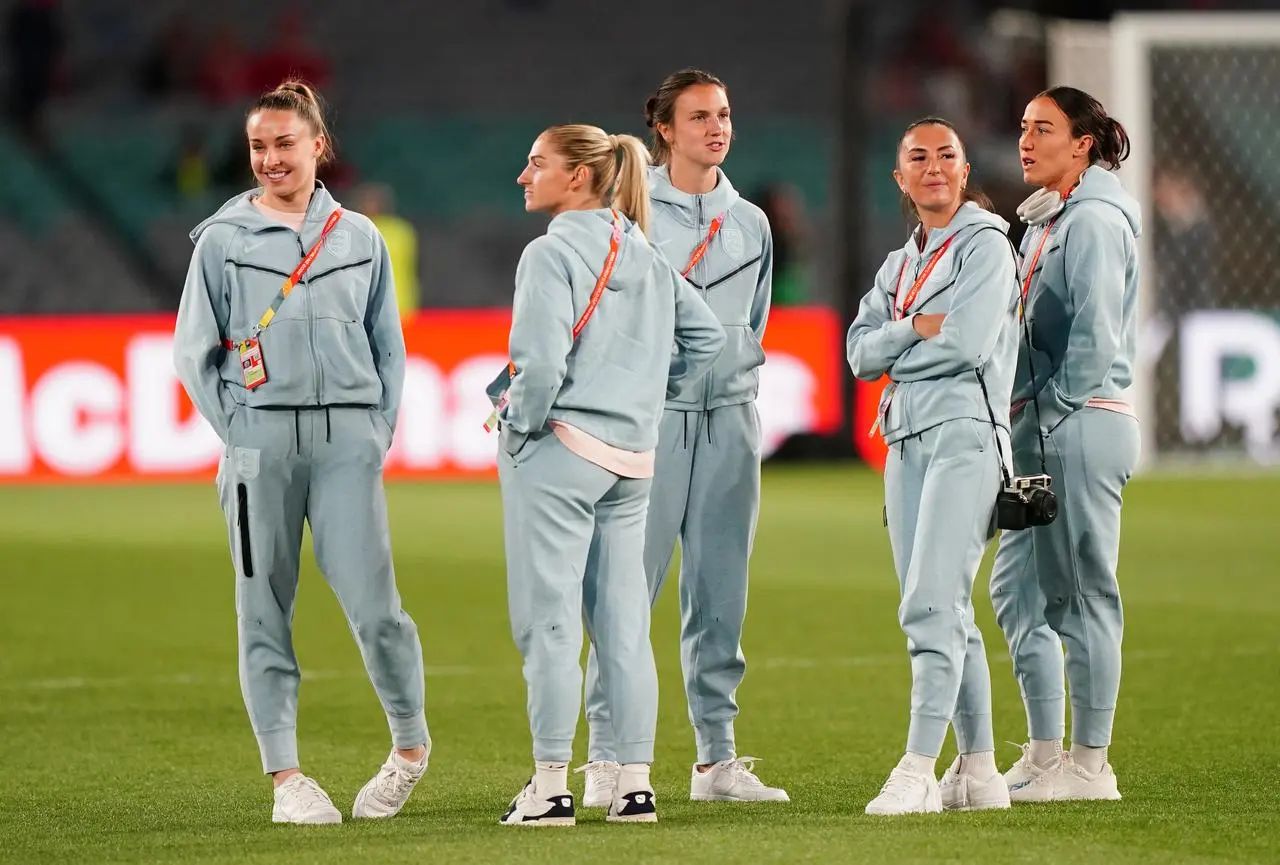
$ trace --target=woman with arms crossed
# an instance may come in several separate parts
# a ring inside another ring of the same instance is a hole
[[[973,619],[972,588],[984,550],[993,533],[995,502],[1006,467],[1009,398],[1016,355],[1016,281],[1006,222],[971,200],[963,144],[948,121],[928,117],[908,127],[899,147],[896,179],[920,223],[903,248],[887,257],[848,334],[848,358],[856,378],[873,382],[887,374],[891,381],[882,398],[876,426],[891,449],[885,471],[886,520],[901,593],[899,620],[907,638],[912,670],[911,710],[905,754],[865,812],[881,815],[1010,807],[1008,792],[995,764],[989,672],[981,635]],[[949,725],[955,730],[959,756],[938,784],[934,768]]]

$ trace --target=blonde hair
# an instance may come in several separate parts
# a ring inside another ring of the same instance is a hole
[[[323,137],[324,144],[317,161],[321,166],[335,158],[334,143],[324,118],[323,102],[317,90],[299,79],[287,79],[274,89],[259,96],[246,112],[246,121],[259,110],[283,110],[293,112],[307,123],[314,137]]]
[[[585,165],[591,172],[592,193],[619,210],[639,226],[642,232],[648,233],[650,214],[647,168],[650,163],[649,151],[639,138],[626,134],[608,134],[598,127],[582,124],[568,124],[549,127],[542,135],[564,160],[569,171]]]

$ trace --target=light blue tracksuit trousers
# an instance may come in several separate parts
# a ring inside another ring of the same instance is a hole
[[[994,504],[1001,484],[1000,463],[991,424],[963,418],[945,422],[891,446],[885,470],[886,519],[901,592],[899,620],[907,639],[912,671],[911,710],[906,750],[934,758],[940,753],[949,723],[954,729],[960,754],[994,750],[990,678],[982,637],[974,621],[972,590],[986,544],[990,541]]]
[[[744,677],[746,663],[741,644],[748,594],[748,568],[759,511],[762,434],[756,404],[746,403],[705,411],[664,411],[648,512],[644,559],[651,603],[655,602],[663,585],[679,538],[681,549],[679,588],[681,619],[681,659],[690,720],[694,728],[698,764],[710,764],[735,758],[734,721],[739,713],[735,694]],[[611,719],[614,705],[596,682],[594,651],[589,658],[586,703],[590,735],[589,760],[621,760]]]
[[[1136,468],[1141,440],[1136,419],[1107,409],[1087,407],[1068,415],[1045,438],[1046,459],[1061,512],[1051,525],[1002,534],[991,581],[994,609],[1007,641],[1026,708],[1030,738],[1045,740],[1062,739],[1065,733],[1064,646],[1066,654],[1065,673],[1072,705],[1072,744],[1101,748],[1110,744],[1120,681],[1123,613],[1117,578],[1122,490]],[[1022,473],[1041,471],[1034,411],[1028,406],[1014,425],[1014,462]]]
[[[623,763],[652,763],[659,691],[649,634],[650,612],[643,563],[646,513],[651,480],[622,478],[572,453],[548,430],[531,435],[513,455],[500,446],[498,462],[503,504],[510,618],[514,640],[524,659],[523,670],[528,689],[528,709],[535,761],[569,762],[581,707],[583,679],[580,663],[584,617],[592,645],[598,650],[601,687],[613,709],[616,758]]]
[[[300,670],[293,646],[292,629],[304,520],[311,526],[317,563],[345,613],[388,721],[395,747],[408,748],[430,743],[424,713],[424,676],[421,645],[415,623],[402,608],[394,574],[382,476],[387,430],[371,409],[356,407],[270,410],[242,407],[234,415],[217,477],[219,497],[228,524],[230,544],[235,565],[241,689],[267,774],[299,766],[296,730]]]

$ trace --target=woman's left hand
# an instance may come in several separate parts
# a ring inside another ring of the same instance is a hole
[[[927,340],[938,335],[945,319],[945,314],[937,313],[935,314],[916,314],[912,320],[913,327],[922,338]]]

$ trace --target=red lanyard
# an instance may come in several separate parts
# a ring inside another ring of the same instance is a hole
[[[622,234],[620,219],[617,210],[612,211],[614,221],[610,241],[609,251],[586,308],[574,326],[572,332],[573,338],[576,339],[592,315],[613,272],[619,251]]]
[[[1055,216],[1045,227],[1036,249],[1028,264],[1021,289],[1021,301],[1019,313],[1020,320],[1024,317],[1026,305],[1034,271],[1052,229],[1060,215],[1062,211],[1059,211],[1059,216]],[[1075,191],[1074,185],[1063,199],[1064,207],[1071,194]]]
[[[320,252],[328,235],[339,221],[343,211],[339,208],[332,212],[324,225],[319,239],[286,279],[271,305],[262,316],[253,331],[250,339],[254,338],[270,324],[281,305],[309,269]],[[231,348],[236,345],[232,340],[223,340],[224,347]]]
[[[1049,237],[1051,230],[1056,222],[1056,217],[1045,226],[1035,251],[1028,263],[1021,289],[1021,298],[1019,314],[1020,321],[1023,318],[1033,275],[1040,256]]]
[[[711,241],[720,229],[723,223],[725,214],[722,213],[714,218],[711,223],[709,231],[705,238],[694,250],[686,267],[682,273],[682,277],[688,277],[695,266],[705,254]]]
[[[953,233],[933,255],[908,291],[906,296],[899,304],[898,300],[900,293],[907,260],[904,260],[897,279],[894,292],[895,306],[894,312],[897,319],[905,318],[908,310],[915,301],[921,289],[930,276],[932,272],[955,238]]]
[[[622,237],[622,229],[619,215],[616,210],[612,210],[613,218],[613,224],[609,249],[601,272],[594,287],[587,306],[575,324],[572,330],[572,338],[576,340],[595,310],[606,286],[613,273],[620,248],[620,241]],[[516,374],[517,370],[513,362],[508,361],[508,373],[513,379]]]

